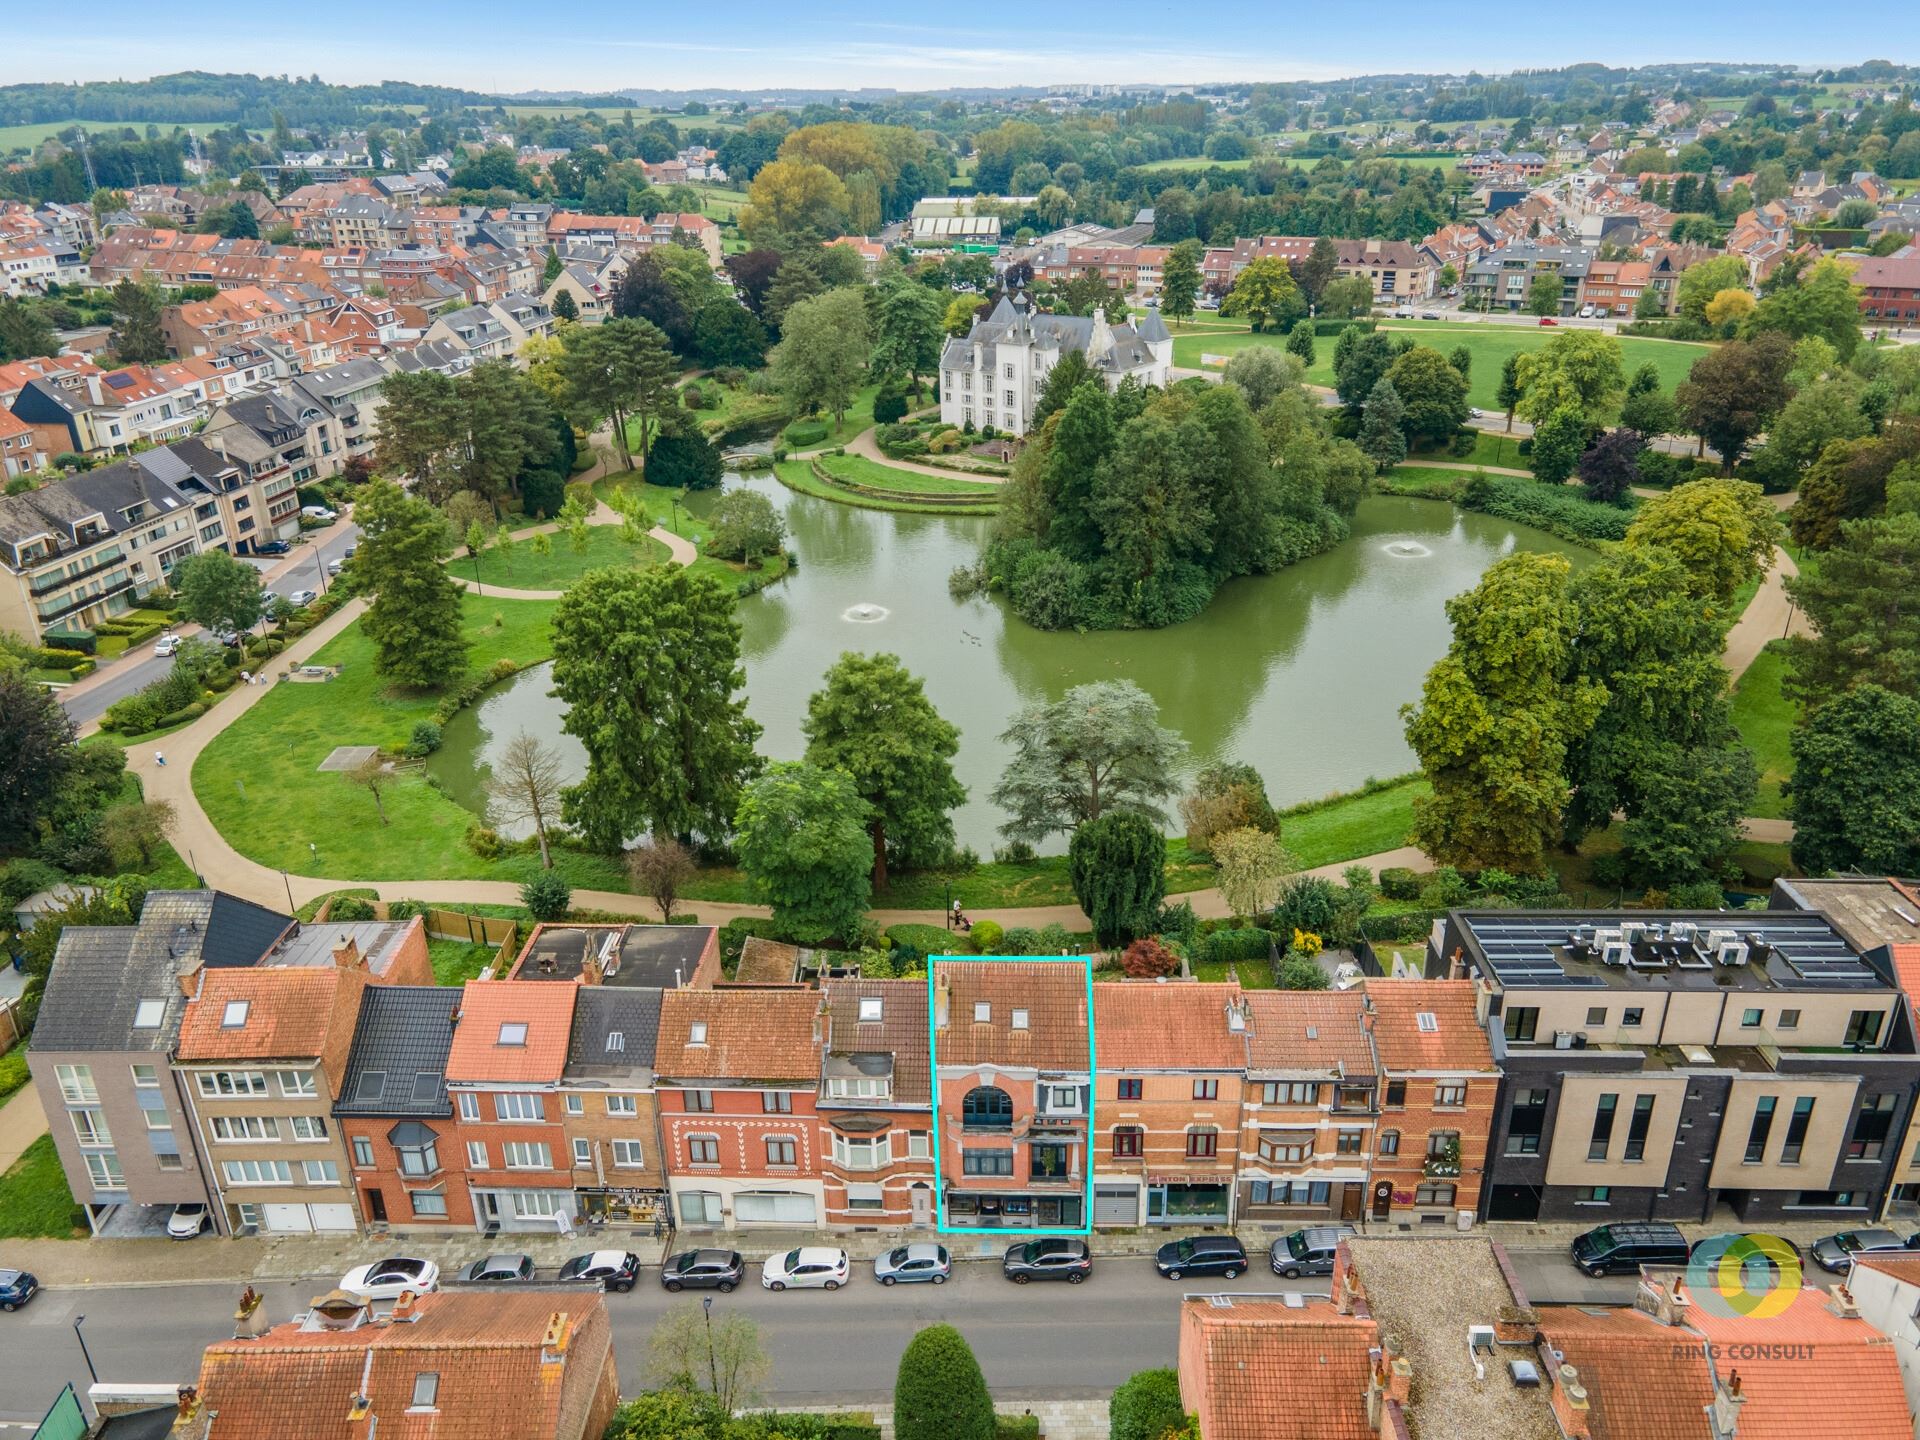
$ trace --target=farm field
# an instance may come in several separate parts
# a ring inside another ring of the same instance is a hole
[[[21,148],[31,150],[46,140],[76,125],[84,126],[89,132],[108,131],[131,127],[143,137],[147,124],[154,123],[163,135],[178,127],[185,129],[187,122],[146,122],[69,120],[0,126],[0,155]],[[201,129],[212,128],[202,124]]]

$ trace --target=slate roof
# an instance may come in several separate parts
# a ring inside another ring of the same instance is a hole
[[[882,980],[842,979],[826,981],[821,988],[829,1013],[828,1055],[837,1056],[884,1054],[892,1057],[892,1104],[908,1106],[931,1105],[927,1015],[927,986],[923,981],[908,979]],[[878,999],[881,1003],[881,1017],[877,1022],[860,1020],[861,999]],[[865,1103],[840,1100],[828,1104]]]
[[[1101,1069],[1242,1070],[1248,1062],[1245,1035],[1228,1028],[1228,1007],[1238,1002],[1242,994],[1237,984],[1170,982],[1163,984],[1148,982],[1098,983],[1094,988],[1095,1041]]]
[[[190,513],[191,498],[147,466],[141,456],[58,480],[38,490],[0,498],[0,541],[21,542],[42,534],[56,535],[64,548],[73,546],[75,527],[98,516],[112,535],[148,525],[169,513]],[[142,519],[129,524],[124,513],[138,504],[146,509]]]
[[[976,320],[967,337],[949,340],[942,357],[942,368],[971,367],[971,349],[1003,344],[1029,346],[1042,350],[1079,351],[1086,355],[1091,369],[1119,372],[1152,363],[1154,356],[1147,344],[1149,338],[1128,324],[1110,325],[1111,346],[1101,355],[1088,353],[1096,332],[1096,318],[1034,312],[1023,302],[1018,305],[1005,294],[985,320]]]
[[[453,1036],[453,1016],[461,1001],[461,991],[441,986],[370,986],[365,993],[345,1075],[333,1110],[336,1115],[416,1116],[445,1117],[453,1114],[444,1076]],[[377,1084],[362,1079],[371,1072],[379,1075]]]
[[[965,1066],[986,1064],[1085,1073],[1091,1063],[1086,969],[1082,963],[1030,960],[1026,961],[941,961],[934,968],[936,1005],[945,997],[945,1025],[936,1017],[936,1059],[938,1065]],[[1013,1010],[1025,1010],[1028,1022],[1024,1028],[1013,1027]],[[989,1005],[990,1020],[975,1021],[977,1004]]]
[[[1196,1398],[1201,1433],[1208,1440],[1377,1440],[1378,1433],[1368,1421],[1366,1400],[1372,1365],[1370,1349],[1380,1343],[1377,1325],[1361,1315],[1340,1316],[1330,1299],[1309,1295],[1300,1309],[1276,1301],[1248,1301],[1235,1296],[1230,1306],[1215,1309],[1203,1300],[1187,1300],[1181,1307],[1182,1359],[1192,1358],[1193,1377],[1182,1374],[1182,1397]]]
[[[653,987],[620,987],[582,986],[576,999],[565,1074],[585,1078],[617,1078],[652,1069],[654,1064],[663,990]]]
[[[177,1036],[185,1003],[179,977],[218,956],[226,964],[255,964],[293,921],[245,901],[210,891],[155,891],[147,896],[139,923],[132,926],[73,926],[63,931],[34,1032],[37,1051],[170,1051]],[[141,1000],[164,1000],[165,1010],[160,1026],[134,1028]]]

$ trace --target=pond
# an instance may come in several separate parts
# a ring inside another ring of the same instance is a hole
[[[955,601],[946,590],[950,571],[975,557],[991,520],[866,510],[795,494],[767,474],[726,480],[767,494],[784,513],[801,563],[793,576],[740,605],[749,712],[765,729],[760,749],[774,759],[800,758],[805,702],[842,651],[893,652],[923,681],[936,708],[962,732],[957,769],[971,796],[955,817],[958,840],[989,854],[1001,816],[987,797],[1008,756],[998,737],[1014,711],[1095,679],[1130,678],[1154,695],[1164,722],[1190,741],[1195,766],[1227,758],[1255,765],[1279,806],[1413,768],[1398,712],[1449,642],[1444,600],[1471,587],[1495,559],[1519,549],[1567,554],[1579,566],[1592,554],[1535,530],[1425,499],[1384,496],[1363,500],[1347,544],[1275,575],[1234,581],[1197,620],[1164,630],[1077,634],[1034,631],[991,596]],[[586,763],[579,742],[559,732],[547,666],[524,673],[452,721],[430,767],[454,797],[479,812],[486,807],[480,772],[493,748],[524,727],[557,742],[573,775]]]

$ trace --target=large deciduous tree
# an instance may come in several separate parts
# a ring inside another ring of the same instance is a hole
[[[1001,831],[1010,838],[1037,842],[1056,832],[1068,832],[1111,811],[1133,812],[1159,821],[1162,802],[1176,792],[1176,775],[1186,759],[1186,741],[1160,725],[1155,701],[1136,685],[1125,680],[1096,682],[1071,688],[1061,700],[1024,710],[1001,737],[1015,752],[990,798],[1010,814]]]
[[[1750,341],[1733,341],[1713,349],[1696,361],[1674,394],[1679,413],[1688,426],[1719,454],[1725,472],[1731,474],[1753,437],[1762,432],[1789,399],[1788,373],[1793,361],[1793,344],[1780,332],[1768,332]]]
[[[808,742],[805,758],[809,764],[847,774],[859,796],[872,807],[872,883],[875,891],[887,888],[889,865],[937,864],[951,854],[954,838],[951,812],[966,800],[966,789],[954,776],[952,761],[958,749],[958,730],[940,716],[926,696],[922,681],[905,669],[896,655],[864,655],[848,652],[827,673],[824,686],[810,698],[802,728]]]
[[[1631,429],[1623,427],[1603,432],[1579,457],[1577,471],[1588,499],[1616,505],[1626,500],[1639,478],[1639,458],[1647,443],[1642,435]]]
[[[1575,410],[1590,428],[1603,423],[1627,387],[1619,342],[1614,337],[1590,330],[1568,330],[1555,336],[1539,350],[1517,357],[1516,381],[1522,392],[1515,410],[1519,418],[1537,423],[1566,407]]]
[[[1306,302],[1285,260],[1276,256],[1262,256],[1251,261],[1235,279],[1232,288],[1221,303],[1220,312],[1223,316],[1247,319],[1255,334],[1270,327],[1284,329],[1306,311]]]
[[[243,632],[261,620],[263,593],[259,571],[217,548],[192,555],[176,563],[170,578],[184,618],[210,631]]]
[[[109,293],[108,299],[115,318],[109,336],[109,347],[122,364],[158,362],[167,358],[168,350],[162,327],[163,296],[157,287],[143,280],[128,278],[117,283]]]
[[[588,773],[563,795],[562,812],[594,848],[611,854],[636,834],[724,836],[733,820],[743,783],[760,769],[753,747],[761,728],[746,715],[738,629],[731,591],[718,580],[675,566],[640,569],[611,568],[589,571],[564,595],[553,616],[555,695],[568,707],[563,729],[581,739],[588,753]]]
[[[1069,846],[1069,872],[1075,895],[1090,921],[1097,940],[1104,946],[1121,944],[1152,931],[1165,893],[1166,844],[1155,823],[1137,813],[1111,812],[1076,829]]]
[[[866,373],[866,362],[872,349],[864,297],[855,289],[837,289],[793,304],[781,319],[782,338],[768,356],[776,385],[800,413],[830,412],[839,428]]]
[[[526,730],[520,730],[509,740],[493,764],[486,785],[493,817],[507,822],[533,825],[544,869],[552,869],[548,828],[558,819],[564,770],[559,751]]]
[[[0,673],[0,852],[30,849],[37,836],[40,822],[49,812],[75,757],[75,726],[49,692],[18,673]]]
[[[735,819],[738,860],[759,895],[771,904],[773,921],[783,936],[806,945],[831,938],[850,939],[856,935],[871,893],[872,846],[869,831],[871,809],[859,795],[852,780],[840,771],[800,762],[780,762],[745,787]]]
[[[1809,874],[1859,870],[1874,874],[1911,875],[1920,870],[1920,702],[1869,683],[1844,692],[1817,708],[1792,735],[1793,773],[1789,809],[1796,828],[1791,851],[1795,865]]]
[[[375,647],[375,669],[379,674],[402,685],[417,688],[437,687],[459,677],[466,668],[468,643],[463,632],[460,591],[441,563],[454,543],[445,518],[427,502],[407,494],[390,481],[374,480],[363,490],[355,506],[355,519],[362,533],[352,565],[358,591],[372,598],[361,625]]]
[[[1177,323],[1187,320],[1193,315],[1201,282],[1198,241],[1183,241],[1173,247],[1162,270],[1161,291],[1161,310]]]
[[[869,366],[879,376],[905,377],[910,383],[914,400],[919,400],[922,379],[937,373],[945,337],[942,327],[943,309],[937,294],[925,286],[900,277],[880,287],[873,307],[874,337]]]
[[[1695,592],[1725,604],[1744,585],[1757,578],[1772,564],[1773,549],[1785,533],[1777,513],[1756,484],[1721,478],[1708,478],[1687,482],[1642,504],[1628,529],[1625,544],[1665,550],[1682,564],[1687,582]]]
[[[1404,408],[1403,427],[1411,444],[1433,446],[1444,442],[1464,426],[1468,418],[1468,383],[1466,377],[1437,350],[1417,345],[1395,359],[1386,373]]]

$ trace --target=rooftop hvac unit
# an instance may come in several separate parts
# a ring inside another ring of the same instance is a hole
[[[1628,961],[1628,951],[1625,942],[1616,940],[1608,943],[1603,946],[1601,953],[1602,962],[1609,965],[1624,966]]]
[[[1571,1050],[1574,1046],[1575,1037],[1574,1032],[1566,1031],[1555,1031],[1554,1036],[1554,1049],[1559,1050]]]
[[[1749,955],[1749,946],[1741,941],[1729,940],[1722,943],[1715,952],[1716,963],[1725,966],[1741,966],[1747,963]]]
[[[1627,944],[1632,945],[1638,942],[1645,936],[1646,926],[1639,922],[1625,922],[1621,927],[1620,936]]]
[[[1751,956],[1757,960],[1765,957],[1771,949],[1762,933],[1757,931],[1745,932],[1743,938]]]
[[[1590,944],[1593,937],[1593,927],[1583,924],[1574,927],[1569,931],[1568,940],[1569,945],[1584,946]]]
[[[1706,934],[1706,947],[1710,950],[1716,950],[1723,944],[1737,938],[1736,932],[1730,929],[1714,928],[1708,930]]]
[[[1615,927],[1598,927],[1594,933],[1594,944],[1602,946],[1623,941],[1623,933],[1621,928]]]
[[[1665,938],[1667,933],[1665,926],[1659,922],[1648,922],[1646,928],[1646,938],[1650,941],[1657,942]]]
[[[1690,922],[1674,922],[1669,929],[1669,935],[1672,940],[1679,942],[1691,942],[1697,933],[1697,926]]]

